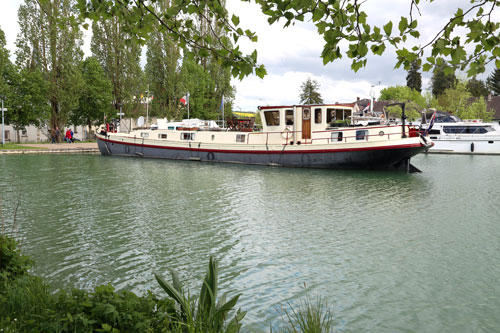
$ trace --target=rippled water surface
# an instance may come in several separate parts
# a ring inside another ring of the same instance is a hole
[[[36,259],[34,273],[44,277],[56,288],[80,287],[90,290],[97,285],[111,283],[119,289],[128,289],[140,294],[149,289],[161,294],[152,272],[166,274],[174,267],[193,294],[197,294],[211,253],[220,261],[221,290],[242,294],[239,305],[248,312],[243,331],[264,332],[280,321],[280,306],[297,305],[308,295],[325,299],[334,314],[336,331],[398,331],[447,332],[498,331],[500,324],[500,156],[466,156],[418,155],[412,162],[425,172],[418,174],[313,170],[110,157],[95,155],[36,155],[14,156],[0,155],[0,188],[4,215],[9,225],[20,193],[17,218],[24,241],[24,250]]]

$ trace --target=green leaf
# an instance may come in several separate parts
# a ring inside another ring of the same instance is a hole
[[[258,77],[262,79],[266,74],[267,76],[267,72],[264,66],[263,65],[259,65],[261,66],[255,68],[255,73]]]
[[[392,32],[392,28],[393,24],[392,21],[389,21],[383,28],[386,35],[389,36],[390,36]]]
[[[239,17],[233,14],[231,20],[234,26],[238,26],[240,22],[240,21]]]
[[[406,17],[401,17],[401,19],[399,23],[399,29],[401,36],[405,32],[408,27],[408,21]]]

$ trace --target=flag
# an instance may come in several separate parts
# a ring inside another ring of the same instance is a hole
[[[223,98],[223,94],[221,98],[220,110],[223,110],[224,101]]]
[[[368,112],[370,108],[370,101],[368,104],[362,111],[364,113]]]
[[[187,95],[183,96],[180,100],[180,103],[184,105],[188,104],[187,103]]]
[[[429,132],[432,127],[433,127],[436,117],[436,111],[434,111],[433,115],[432,115],[427,129],[426,130],[424,135],[426,136]]]

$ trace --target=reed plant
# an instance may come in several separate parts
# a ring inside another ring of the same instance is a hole
[[[326,301],[319,296],[314,300],[308,295],[306,299],[301,301],[298,307],[294,308],[290,303],[287,303],[290,309],[282,308],[282,325],[276,329],[277,332],[288,333],[327,333],[333,331],[333,317]],[[273,332],[271,327],[271,332]]]

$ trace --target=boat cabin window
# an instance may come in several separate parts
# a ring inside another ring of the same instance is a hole
[[[147,139],[149,137],[149,133],[145,132],[141,132],[140,135],[142,138]]]
[[[294,123],[294,117],[293,110],[286,110],[286,112],[285,121],[286,125],[293,125]]]
[[[318,108],[314,110],[314,115],[315,123],[318,124],[322,122],[322,109]]]
[[[331,142],[333,143],[338,142],[342,142],[343,138],[343,132],[332,132],[331,135]]]
[[[279,111],[265,111],[264,114],[267,126],[279,126],[280,122]]]
[[[177,128],[174,126],[168,126],[168,130],[174,130]]]
[[[443,129],[444,133],[453,134],[483,134],[488,132],[489,131],[487,127],[481,126],[444,126]]]
[[[336,115],[335,110],[336,109],[327,109],[327,124],[331,123],[331,122],[336,120],[335,113]]]
[[[181,140],[194,140],[195,138],[195,133],[189,132],[182,132],[181,135]]]
[[[368,140],[368,131],[366,130],[357,130],[356,133],[356,140]]]
[[[236,137],[236,142],[240,142],[244,143],[245,141],[245,134],[237,134]]]
[[[431,129],[430,131],[429,129],[429,134],[435,135],[439,135],[440,134],[440,130],[438,129]]]
[[[159,134],[158,133],[158,138],[163,139],[167,139],[167,134],[163,133]]]

